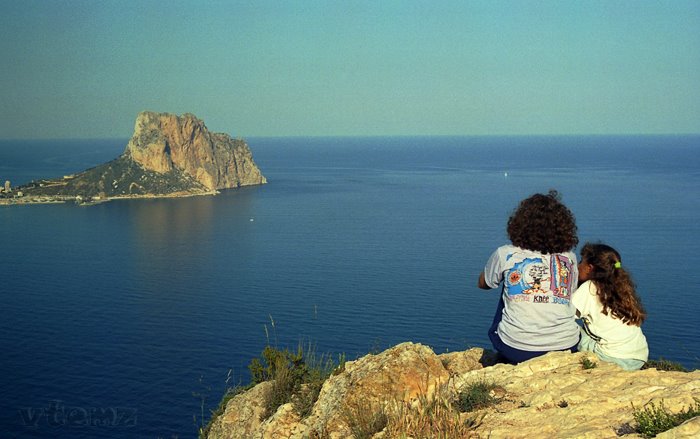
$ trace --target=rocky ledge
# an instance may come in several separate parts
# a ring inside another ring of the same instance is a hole
[[[17,188],[15,192],[22,195],[15,202],[45,202],[75,200],[80,202],[124,198],[165,197],[213,194],[222,189],[263,184],[267,182],[253,160],[252,154],[246,142],[240,139],[233,139],[227,134],[211,133],[202,121],[192,114],[176,115],[165,113],[143,112],[137,116],[134,132],[123,154],[114,160],[79,173],[56,179],[39,180]]]
[[[455,420],[469,426],[468,432],[444,431],[439,437],[546,438],[591,438],[642,437],[634,431],[634,412],[652,403],[674,413],[696,404],[700,395],[700,372],[674,372],[649,369],[631,372],[598,360],[590,353],[553,353],[516,365],[494,364],[493,353],[477,348],[466,351],[437,355],[427,346],[406,342],[376,355],[369,355],[345,364],[343,369],[326,380],[309,415],[301,419],[290,403],[280,406],[272,416],[261,420],[265,396],[275,384],[265,381],[228,401],[222,414],[213,420],[208,438],[353,438],[352,418],[371,418],[367,413],[383,410],[387,413],[399,411],[403,426],[408,427],[424,422],[435,422],[441,415],[439,401],[454,401],[474,383],[492,383],[490,394],[494,405],[467,413],[454,412]],[[656,437],[668,438],[700,437],[700,417],[696,417]],[[404,434],[397,435],[388,426],[366,436],[375,438],[412,437]],[[594,366],[584,360],[594,360]]]

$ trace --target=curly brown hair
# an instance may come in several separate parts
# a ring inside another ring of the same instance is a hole
[[[640,326],[646,317],[646,313],[636,292],[634,283],[630,275],[621,265],[621,257],[615,249],[607,245],[586,243],[581,250],[581,260],[593,266],[588,278],[597,286],[597,294],[603,306],[603,313],[607,316],[609,312],[615,317],[629,325]]]
[[[548,254],[565,252],[574,249],[578,243],[577,228],[573,214],[560,200],[558,192],[551,189],[548,194],[535,194],[521,201],[519,205],[508,220],[507,229],[508,236],[513,244],[522,248]]]

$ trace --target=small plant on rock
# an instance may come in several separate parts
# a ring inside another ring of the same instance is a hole
[[[500,399],[494,396],[492,391],[500,387],[494,383],[490,383],[485,381],[477,381],[467,386],[463,391],[459,393],[457,405],[461,412],[469,412],[492,406],[498,403]]]
[[[639,410],[635,409],[633,414],[634,418],[637,423],[636,432],[648,438],[654,437],[658,434],[671,429],[679,425],[688,420],[700,415],[700,399],[694,398],[695,403],[689,407],[684,409],[677,413],[672,413],[667,410],[662,401],[657,407],[652,401]]]
[[[292,399],[295,410],[299,416],[303,418],[310,415],[314,405],[317,400],[323,385],[329,377],[344,369],[345,359],[345,355],[339,355],[337,361],[333,359],[330,355],[325,355],[317,356],[313,348],[310,346],[304,354],[305,363],[307,367],[307,372],[299,389],[294,395]]]
[[[591,360],[587,357],[582,357],[580,361],[580,365],[581,364],[583,369],[586,370],[592,369],[597,367],[597,362]]]
[[[689,372],[684,366],[679,363],[664,359],[665,358],[661,357],[657,360],[648,360],[642,368],[643,369],[647,369],[654,368],[658,370],[669,371]]]
[[[268,418],[282,405],[292,401],[295,410],[302,418],[309,415],[318,397],[321,388],[326,379],[338,368],[344,365],[345,357],[341,355],[336,363],[330,356],[317,356],[313,347],[309,345],[306,350],[301,343],[296,351],[282,350],[269,346],[265,347],[260,358],[254,358],[248,366],[251,373],[253,385],[266,381],[272,381],[272,386],[266,398],[263,419]]]

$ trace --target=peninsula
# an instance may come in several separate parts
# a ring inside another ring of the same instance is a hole
[[[203,121],[191,114],[178,115],[145,111],[137,116],[134,132],[123,153],[113,160],[78,173],[57,178],[36,180],[2,193],[0,204],[44,203],[74,201],[80,204],[101,202],[114,199],[176,197],[217,194],[219,190],[267,183],[266,179],[256,165],[246,141],[239,139],[233,139],[227,134],[209,132]]]

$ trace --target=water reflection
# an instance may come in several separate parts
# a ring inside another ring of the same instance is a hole
[[[160,289],[170,284],[171,288],[183,287],[195,279],[184,279],[179,276],[204,276],[211,273],[218,260],[226,255],[221,254],[234,247],[240,252],[250,248],[246,243],[251,238],[241,227],[250,223],[252,202],[255,191],[247,189],[223,191],[219,196],[205,196],[173,199],[139,200],[124,202],[132,230],[130,234],[134,274],[144,282],[144,286],[151,285],[156,289]],[[161,280],[159,286],[152,283],[157,279]]]

